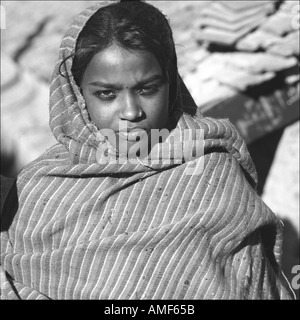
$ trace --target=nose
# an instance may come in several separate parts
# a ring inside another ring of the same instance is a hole
[[[129,121],[133,121],[141,117],[143,113],[142,109],[140,105],[137,97],[130,93],[129,93],[124,96],[124,100],[123,100],[120,112],[120,119]]]

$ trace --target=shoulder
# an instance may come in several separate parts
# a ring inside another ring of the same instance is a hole
[[[208,117],[198,116],[197,115],[193,116],[187,114],[183,114],[180,121],[182,127],[191,128],[202,131],[200,135],[203,140],[205,154],[213,154],[224,153],[233,158],[241,167],[253,186],[257,185],[257,173],[246,143],[242,136],[234,125],[230,121],[229,119],[217,119]]]

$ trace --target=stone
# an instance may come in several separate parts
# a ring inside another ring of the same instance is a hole
[[[293,17],[291,13],[281,12],[279,11],[272,16],[264,23],[260,26],[261,29],[269,32],[279,36],[282,36],[290,32],[294,31],[293,24],[292,26],[292,21]]]
[[[199,30],[196,34],[196,37],[199,42],[206,41],[223,45],[230,46],[234,46],[236,42],[260,25],[265,21],[266,21],[266,17],[260,17],[260,18],[248,24],[236,31],[229,31],[227,30],[210,27],[203,28]]]
[[[250,51],[254,52],[260,50],[260,49],[264,49],[264,50],[272,44],[278,42],[282,40],[282,38],[274,34],[273,34],[259,28],[255,30],[255,31],[248,34],[243,38],[237,42],[236,47],[237,50],[244,51]]]
[[[261,14],[268,15],[274,12],[274,3],[268,3],[263,6],[253,7],[246,10],[242,12],[236,12],[224,6],[225,2],[217,1],[213,1],[210,6],[205,7],[199,14],[199,20],[205,17],[220,20],[229,23],[237,23],[242,21],[250,17],[254,17]]]
[[[229,68],[228,66],[227,71],[225,68],[225,72],[215,74],[215,77],[219,82],[230,87],[232,87],[239,91],[245,91],[249,89],[249,87],[259,86],[260,85],[275,78],[275,72],[267,72],[260,74],[251,74],[243,70],[239,69]]]
[[[224,1],[222,4],[227,7],[231,10],[241,13],[250,9],[256,8],[260,8],[270,4],[275,4],[273,3],[278,1],[272,1],[268,0],[270,1],[254,1],[256,2],[250,1]]]
[[[240,69],[247,71],[251,74],[257,74],[267,72],[278,72],[298,66],[298,60],[294,57],[289,57],[287,58],[268,53],[259,53],[237,52],[230,53],[218,54],[216,58],[222,59],[226,65],[233,66]]]
[[[211,79],[204,81],[200,80],[199,77],[200,74],[196,72],[188,74],[185,78],[183,78],[184,82],[189,90],[195,102],[200,109],[201,112],[206,112],[204,111],[218,104],[221,101],[225,100],[236,95],[237,91],[233,88],[222,84],[215,79]]]
[[[299,35],[299,30],[292,32],[285,37],[278,41],[270,45],[267,49],[269,53],[278,55],[283,57],[287,57],[294,56],[299,57],[300,53],[300,42],[299,38],[300,34]]]
[[[265,13],[261,12],[253,16],[247,17],[246,16],[244,20],[235,21],[231,22],[225,21],[222,19],[213,19],[210,17],[204,17],[201,19],[199,19],[198,27],[201,29],[202,28],[208,27],[215,28],[228,31],[229,32],[238,32],[243,29],[249,27],[247,26],[251,26],[255,27],[260,25],[263,18],[264,21],[265,15]]]

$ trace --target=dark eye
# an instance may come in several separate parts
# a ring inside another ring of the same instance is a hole
[[[113,91],[109,90],[99,90],[101,91],[97,91],[95,94],[97,97],[103,100],[111,100],[115,98],[116,96],[116,95]]]
[[[154,85],[150,86],[145,86],[139,89],[139,93],[142,95],[150,95],[156,93],[158,91],[158,87],[157,85]]]

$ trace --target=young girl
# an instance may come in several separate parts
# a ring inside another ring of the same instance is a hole
[[[1,299],[291,299],[291,292],[280,268],[282,225],[255,192],[256,173],[245,144],[234,127],[226,120],[216,120],[185,112],[197,109],[178,75],[176,56],[172,34],[167,20],[161,12],[149,4],[135,1],[105,4],[100,3],[82,12],[74,21],[63,38],[51,85],[50,106],[50,126],[58,143],[21,172],[17,181],[19,203],[17,211],[5,210],[4,215],[11,218],[1,234]],[[185,150],[192,145],[183,137],[186,130],[193,132],[193,152],[202,143],[204,152],[191,160],[185,157]],[[175,139],[164,138],[155,142],[152,133],[162,130],[171,136],[176,131]],[[194,140],[197,130],[203,133],[204,141]],[[181,159],[174,155],[182,149]]]

